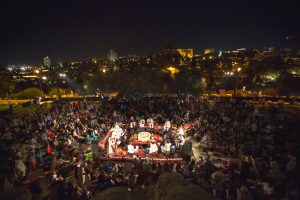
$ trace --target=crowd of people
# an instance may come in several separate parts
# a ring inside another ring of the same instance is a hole
[[[70,102],[58,101],[52,102],[48,109],[44,111],[39,110],[16,118],[1,118],[0,125],[2,170],[1,179],[1,191],[5,190],[6,185],[10,184],[16,187],[27,187],[34,193],[33,186],[45,179],[49,181],[47,189],[61,198],[70,199],[89,199],[96,194],[108,188],[119,186],[127,187],[129,191],[155,184],[160,174],[167,172],[179,173],[187,180],[202,187],[218,198],[223,199],[298,199],[299,170],[297,170],[298,165],[299,145],[297,119],[288,119],[282,107],[278,106],[270,108],[263,106],[261,108],[247,101],[224,98],[197,98],[190,96],[165,96],[161,97],[146,97],[139,99],[102,99],[97,102],[82,101]],[[147,130],[151,130],[149,143],[137,145],[132,141],[138,130]],[[118,156],[129,156],[133,159],[125,161],[103,160],[103,158],[111,158]],[[185,144],[193,144],[194,152],[186,153],[183,149]],[[182,158],[178,163],[167,158]],[[43,176],[33,176],[36,171],[42,172]],[[189,123],[187,130],[182,127]],[[105,140],[107,133],[111,133],[109,137]],[[158,157],[167,159],[154,160]],[[41,191],[46,188],[38,187]],[[95,151],[93,144],[97,146]],[[159,125],[161,129],[156,130]]]

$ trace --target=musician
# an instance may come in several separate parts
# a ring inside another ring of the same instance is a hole
[[[169,130],[171,127],[171,122],[168,120],[167,120],[164,125],[164,132],[170,131]]]
[[[139,126],[140,128],[144,128],[145,126],[145,121],[146,120],[142,119],[139,121]]]
[[[147,121],[148,127],[150,128],[154,128],[154,120],[152,118],[148,118]]]
[[[151,141],[150,146],[149,154],[156,154],[158,152],[158,148],[156,143],[153,141]]]
[[[169,154],[170,154],[171,148],[171,142],[168,140],[167,139],[163,148],[164,152],[164,153]]]

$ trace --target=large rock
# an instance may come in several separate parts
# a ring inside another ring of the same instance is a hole
[[[183,200],[181,199],[188,200],[193,200],[195,199],[200,200],[213,199],[212,195],[209,194],[200,187],[190,183],[183,178],[180,174],[174,173],[163,173],[159,178],[155,188],[155,200]]]
[[[128,191],[127,188],[123,187],[115,187],[106,190],[96,195],[93,199],[94,200],[127,200],[133,200],[133,198],[131,192]]]
[[[144,188],[145,189],[138,189],[133,191],[129,191],[124,187],[117,187],[108,189],[96,195],[93,199],[96,200],[156,200],[195,200],[193,199],[202,200],[214,200],[213,196],[205,191],[200,187],[190,183],[184,179],[181,175],[174,173],[165,173],[160,176],[156,185]]]
[[[6,191],[0,193],[0,199],[7,200],[30,200],[32,199],[32,195],[30,191],[28,189],[20,187],[16,187],[18,188],[12,188]]]

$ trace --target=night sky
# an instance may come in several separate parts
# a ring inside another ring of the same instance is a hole
[[[260,0],[247,1],[243,0],[238,1],[222,0],[218,1],[160,0],[150,0],[146,1],[140,0],[100,0],[96,1],[88,0],[75,1],[69,0],[46,0],[32,1],[22,0],[18,1],[12,0],[7,0],[6,4],[1,0],[0,11],[0,59],[6,60],[8,64],[40,64],[44,56],[49,56],[55,60],[80,60],[95,57],[105,57],[110,49],[114,49],[121,55],[133,54],[144,55],[157,52],[167,44],[172,43],[178,47],[187,48],[193,47],[197,52],[202,52],[203,48],[212,47],[223,50],[243,47],[256,48],[267,46],[284,47],[292,45],[299,47],[300,16],[297,1],[286,0],[280,2]]]

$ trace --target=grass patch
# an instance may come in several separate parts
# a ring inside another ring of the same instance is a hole
[[[28,107],[23,107],[20,105],[17,106],[13,108],[13,113],[11,117],[19,117],[25,115],[31,114],[37,112],[41,112],[41,113],[46,111],[49,110],[50,106],[49,104],[45,104],[41,105],[33,104],[35,105],[26,106]]]

